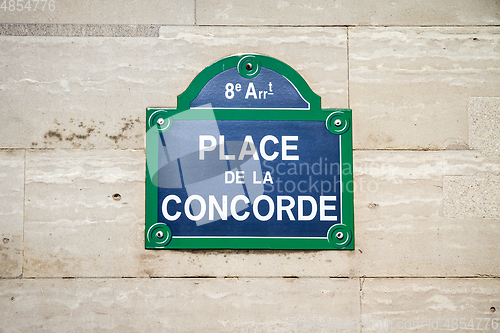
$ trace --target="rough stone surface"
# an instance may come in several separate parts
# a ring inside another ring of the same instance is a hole
[[[491,218],[496,219],[500,218],[500,175],[496,175],[489,173],[481,173],[475,176],[451,176],[445,177],[443,181],[444,211],[444,216],[455,218]]]
[[[360,316],[358,279],[335,279],[325,278],[303,279],[193,279],[70,279],[0,280],[0,320],[2,332],[32,332],[39,331],[62,332],[195,332],[287,332],[302,322],[327,318],[348,320]]]
[[[498,323],[500,319],[499,309],[500,305],[500,279],[427,279],[367,279],[362,281],[362,295],[361,299],[362,315],[364,322],[362,332],[381,331],[380,325],[384,322],[385,328],[392,324],[392,330],[405,331],[440,332],[444,331],[465,332],[477,331],[486,332],[494,332],[493,320]],[[465,321],[465,325],[459,321]]]
[[[467,145],[468,137],[467,103],[470,96],[497,96],[500,89],[500,72],[496,65],[500,60],[500,28],[367,28],[362,27],[349,29],[349,86],[350,106],[353,110],[354,138],[354,147],[358,149],[384,149],[388,148],[409,149],[441,149]]]
[[[215,1],[211,0],[197,0],[197,24],[249,24],[308,25],[447,25],[494,25],[500,23],[499,6],[498,2],[486,0],[475,1],[461,0],[450,2],[442,0],[426,0],[417,2],[404,0],[365,1],[361,0],[347,1],[337,1],[317,0],[309,1],[291,0],[285,1],[281,0],[244,2],[232,0]]]
[[[84,1],[70,1],[50,0],[48,1],[29,1],[19,1],[15,3],[17,7],[14,11],[7,0],[7,8],[1,10],[0,23],[40,23],[63,24],[195,24],[195,0],[177,0],[149,2],[133,0],[125,2],[115,0],[107,1],[92,0]],[[21,10],[21,5],[26,6]]]
[[[13,24],[0,24],[0,35],[5,36],[56,36],[79,37],[158,37],[160,26],[151,24],[147,25],[134,25],[88,24],[25,24],[15,23]]]
[[[469,133],[469,144],[470,148],[479,150],[488,156],[495,157],[500,157],[500,97],[476,97],[474,98],[469,98],[468,107]]]
[[[24,168],[24,156],[25,152],[21,150],[0,150],[0,278],[11,277],[19,277],[22,273],[23,224]]]

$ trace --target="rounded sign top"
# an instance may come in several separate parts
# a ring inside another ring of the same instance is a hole
[[[278,109],[303,110],[321,110],[321,98],[313,92],[301,75],[288,65],[274,58],[257,54],[241,54],[224,58],[207,67],[197,75],[185,92],[178,96],[178,109],[201,108],[226,109],[261,109],[274,110]]]

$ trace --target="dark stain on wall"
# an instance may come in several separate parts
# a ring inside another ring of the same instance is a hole
[[[64,141],[70,142],[74,148],[78,148],[82,146],[82,141],[87,140],[92,137],[97,137],[102,136],[101,131],[102,131],[105,137],[115,142],[115,144],[123,140],[126,140],[133,137],[138,138],[142,137],[142,134],[133,133],[135,126],[141,122],[140,118],[127,118],[123,117],[120,121],[116,122],[116,126],[119,127],[118,132],[111,134],[109,130],[105,128],[106,123],[100,120],[97,124],[93,119],[87,124],[82,121],[79,122],[71,119],[65,123],[54,119],[55,128],[47,131],[44,135],[45,140],[43,144],[50,146],[57,142]],[[31,144],[33,148],[39,144],[35,141]],[[92,142],[89,146],[93,147]],[[105,134],[104,132],[109,132]]]

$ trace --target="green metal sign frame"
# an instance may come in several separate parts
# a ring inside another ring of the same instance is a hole
[[[354,250],[354,225],[352,155],[352,118],[350,109],[321,109],[321,98],[312,91],[302,76],[285,63],[271,57],[255,54],[241,54],[227,57],[216,62],[200,72],[185,91],[177,97],[177,108],[147,108],[146,117],[146,155],[147,159],[146,176],[145,227],[145,249],[221,249],[225,248],[238,249],[337,249]],[[159,204],[158,199],[158,176],[156,172],[158,167],[158,151],[160,147],[159,135],[169,129],[176,120],[196,120],[213,119],[214,115],[217,120],[260,121],[284,121],[323,122],[328,130],[327,135],[339,136],[340,147],[341,185],[339,195],[341,199],[341,220],[330,228],[327,235],[321,238],[294,237],[175,237],[167,224],[158,221]],[[284,77],[293,84],[299,93],[309,104],[309,110],[268,108],[248,109],[215,108],[208,110],[199,107],[194,111],[189,104],[199,95],[201,91],[215,76],[231,68],[237,68],[242,77],[251,78],[262,68],[271,69]]]

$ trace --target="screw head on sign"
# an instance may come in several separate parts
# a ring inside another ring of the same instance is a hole
[[[163,118],[159,118],[157,121],[157,124],[160,126],[164,125],[165,121]]]
[[[247,63],[245,66],[245,67],[248,71],[252,70],[253,66],[251,63]]]
[[[164,237],[164,233],[162,231],[158,231],[156,234],[156,236],[158,239],[162,239]]]
[[[342,121],[340,119],[336,119],[334,122],[334,124],[336,127],[340,127],[342,125]]]
[[[343,233],[339,231],[339,232],[336,233],[335,237],[340,240],[343,239],[344,235]]]

